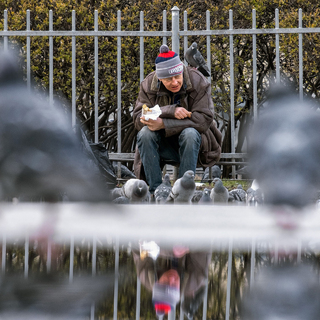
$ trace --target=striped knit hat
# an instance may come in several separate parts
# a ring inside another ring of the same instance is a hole
[[[175,308],[180,299],[180,291],[179,289],[172,286],[167,285],[158,283],[155,283],[153,288],[152,297],[152,301],[154,305],[157,317],[160,318]]]
[[[160,53],[156,59],[155,61],[156,67],[156,72],[157,76],[159,79],[168,78],[177,75],[181,74],[183,71],[183,64],[180,59],[178,55],[174,52],[169,50],[168,46],[164,44],[160,48]]]

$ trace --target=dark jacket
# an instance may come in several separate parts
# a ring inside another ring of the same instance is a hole
[[[158,104],[163,112],[160,116],[163,120],[165,128],[165,135],[168,137],[179,134],[186,128],[194,127],[200,133],[202,139],[198,159],[198,166],[203,167],[208,167],[213,165],[219,160],[221,151],[221,134],[217,127],[214,118],[214,108],[211,96],[211,88],[210,84],[202,74],[194,68],[190,67],[184,67],[183,77],[184,81],[182,88],[179,92],[180,96],[180,104],[174,104],[174,94],[168,91],[158,79],[155,72],[150,73],[141,83],[140,90],[133,114],[133,119],[136,130],[140,131],[144,125],[140,121],[142,105],[145,104],[151,108]],[[134,170],[137,178],[142,179],[144,178],[140,156],[137,147],[134,162]],[[191,118],[182,119],[175,119],[174,114],[176,106],[183,107],[192,113]]]
[[[180,284],[181,294],[184,293],[185,297],[192,297],[199,289],[205,285],[206,280],[208,277],[208,272],[209,264],[211,260],[211,256],[209,252],[190,252],[178,259],[178,263],[177,270],[181,278]],[[158,280],[163,273],[171,269],[170,260],[174,255],[169,252],[161,250],[156,263],[156,269],[152,258],[148,257],[142,260],[140,254],[139,250],[133,249],[133,256],[137,273],[142,285],[151,292],[155,282],[155,270],[156,270]]]

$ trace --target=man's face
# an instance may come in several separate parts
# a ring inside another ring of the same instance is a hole
[[[180,74],[169,78],[165,78],[161,79],[160,80],[166,88],[168,90],[174,93],[175,93],[179,92],[182,86],[183,82],[183,73]]]
[[[177,271],[172,269],[171,269],[163,273],[158,282],[161,284],[169,285],[176,288],[180,288],[180,277]]]

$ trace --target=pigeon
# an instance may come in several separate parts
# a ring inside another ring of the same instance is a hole
[[[198,203],[201,198],[203,194],[203,191],[201,190],[195,190],[194,194],[191,201],[195,204]]]
[[[191,200],[194,194],[196,187],[194,179],[194,172],[191,170],[187,170],[181,178],[177,179],[174,184],[166,201],[166,202],[183,203],[187,203],[191,204]]]
[[[122,187],[120,193],[121,191],[121,196],[123,196],[129,199],[130,203],[136,203],[145,202],[149,194],[148,193],[149,191],[148,186],[145,181],[138,179],[133,179],[133,178],[126,181],[126,182]]]
[[[250,171],[248,166],[243,166],[245,167],[239,168],[239,169],[235,171],[235,173],[237,176],[241,176],[241,178],[238,177],[238,179],[250,179]],[[230,173],[230,177],[232,174],[233,173]]]
[[[314,110],[314,106],[306,99],[302,102],[294,91],[291,91],[278,84],[276,89],[272,87],[264,114],[260,116],[253,129],[248,150],[250,173],[257,181],[263,193],[265,204],[280,209],[286,207],[298,212],[307,205],[313,204],[317,192],[320,188],[320,172],[319,168],[320,158],[320,114]]]
[[[126,167],[125,165],[121,164],[121,179],[125,179],[136,178],[135,174]],[[117,162],[113,162],[113,164],[114,172],[118,173],[118,166]]]
[[[241,319],[251,320],[290,319],[297,319],[314,320],[320,318],[320,306],[319,302],[320,296],[320,292],[318,276],[314,271],[314,266],[285,264],[280,266],[265,267],[258,274],[254,282],[244,294],[239,309]]]
[[[254,191],[255,190],[259,189],[259,185],[256,179],[255,178],[252,182],[251,187]]]
[[[234,189],[229,191],[229,197],[228,201],[231,202],[235,201],[239,202],[243,202],[245,205],[247,198],[247,194],[245,190],[243,190],[243,188],[241,184],[240,184]]]
[[[250,187],[250,188],[247,189],[247,197],[246,204],[250,206],[256,206],[255,197],[255,190]]]
[[[170,175],[167,173],[166,173],[161,184],[155,189],[154,193],[154,197],[156,204],[165,203],[167,198],[169,195],[172,188],[170,180]]]
[[[207,188],[206,187],[203,191],[203,193],[201,199],[199,200],[199,204],[211,204],[212,202],[212,200],[210,196],[211,190]]]
[[[115,204],[130,204],[130,200],[126,197],[124,196],[120,196],[115,198],[111,201]]]
[[[197,47],[197,43],[195,42],[192,43],[192,44],[187,50],[185,54],[185,58],[189,65],[190,65],[200,71],[203,75],[207,77],[210,76],[210,72],[208,67],[203,57],[199,51]]]
[[[212,181],[214,182],[214,187],[211,191],[210,196],[213,202],[216,203],[228,203],[229,193],[226,187],[225,188],[223,184],[221,180],[222,179],[216,178]]]
[[[257,206],[262,204],[261,200],[259,196],[259,192],[256,192],[258,191],[251,188],[248,188],[247,191],[247,197],[246,204],[249,206]]]
[[[148,189],[146,197],[140,202],[145,203],[150,203],[154,202],[154,198],[152,194],[150,193],[149,189]]]
[[[84,319],[90,316],[91,307],[94,302],[113,299],[113,290],[115,277],[113,270],[104,275],[96,275],[95,277],[83,275],[80,277],[74,277],[73,281],[70,283],[68,278],[64,278],[57,274],[40,274],[26,278],[22,276],[12,275],[5,275],[0,281],[0,318],[10,320],[38,320],[42,319],[55,320],[61,320],[65,319],[76,320]],[[122,278],[119,277],[121,286],[124,280],[125,274],[121,269]]]
[[[112,201],[113,201],[118,198],[120,197],[124,197],[124,196],[123,192],[122,187],[116,187],[112,189],[111,192],[111,197]]]
[[[15,53],[10,51],[0,53],[0,192],[0,199],[6,201],[12,201],[13,198],[17,198],[21,201],[44,201],[51,202],[62,201],[63,194],[71,201],[109,201],[109,189],[101,182],[99,168],[94,165],[82,150],[82,145],[71,127],[71,119],[57,100],[53,105],[49,105],[47,97],[42,97],[40,93],[35,93],[32,89],[28,90],[26,84],[23,80],[23,75],[17,59]]]
[[[222,172],[219,166],[217,165],[213,165],[215,166],[209,167],[207,167],[204,172],[201,182],[204,183],[206,182],[211,182],[214,178],[221,178]],[[211,167],[211,176],[212,176],[210,181],[209,180],[209,171]]]
[[[263,194],[256,180],[254,179],[252,183],[250,188],[247,189],[247,198],[246,202],[248,206],[257,206],[262,205],[264,201]]]
[[[230,203],[237,204],[241,203],[241,199],[240,201],[238,194],[229,194],[228,197],[228,201],[226,202]]]

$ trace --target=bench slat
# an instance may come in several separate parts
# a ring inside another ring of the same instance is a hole
[[[109,153],[109,159],[112,161],[134,161],[134,153]],[[220,161],[222,159],[239,159],[246,158],[248,157],[246,153],[221,153],[221,155],[219,162],[217,163],[232,164],[232,162],[230,161],[225,161],[227,162]],[[246,162],[241,162],[241,165],[242,164]],[[240,164],[240,163],[237,162],[237,164]]]

